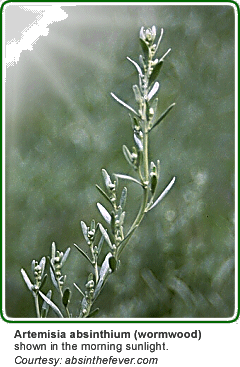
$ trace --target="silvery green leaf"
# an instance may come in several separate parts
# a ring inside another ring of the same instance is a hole
[[[91,266],[93,264],[91,260],[88,256],[78,245],[74,244],[74,245],[81,254],[91,263]]]
[[[143,51],[144,59],[147,60],[148,60],[149,54],[149,50],[147,45],[145,41],[144,42],[144,38],[140,38],[140,43]]]
[[[111,188],[112,183],[111,179],[109,175],[105,169],[102,169],[102,173],[105,185],[108,190],[109,188],[110,186]]]
[[[84,221],[81,221],[81,226],[84,238],[85,238],[86,242],[90,241],[89,240],[88,235],[88,228]]]
[[[83,297],[85,297],[84,293],[82,291],[75,282],[74,284],[73,282],[73,284],[75,287]]]
[[[155,82],[151,90],[148,95],[148,100],[150,101],[152,97],[156,94],[159,88],[159,82]]]
[[[143,25],[140,30],[140,31],[139,35],[140,39],[144,40],[145,38],[144,29]]]
[[[52,267],[52,263],[50,261],[50,274],[52,282],[55,288],[59,291],[59,287],[55,277],[54,271]]]
[[[170,190],[174,183],[176,179],[176,177],[173,177],[173,178],[161,194],[158,198],[148,209],[148,211],[154,208],[166,195]]]
[[[103,235],[105,240],[111,249],[113,248],[112,244],[107,232],[101,224],[102,223],[99,223],[99,227],[102,234]]]
[[[133,64],[136,68],[141,78],[142,76],[143,78],[143,74],[142,71],[140,67],[136,62],[131,59],[132,58],[127,57],[128,60],[132,63],[133,63]]]
[[[113,93],[111,93],[112,97],[118,102],[128,109],[136,115],[139,116],[137,112],[131,107],[127,104],[121,100]]]
[[[44,300],[44,301],[42,305],[41,312],[41,317],[43,318],[47,316],[49,308],[49,304]],[[51,300],[52,292],[53,291],[49,290],[46,296],[47,298]]]
[[[56,256],[56,247],[55,242],[52,242],[52,246],[51,257],[53,260]]]
[[[98,209],[103,217],[106,221],[106,222],[110,224],[111,222],[111,216],[107,210],[106,210],[102,204],[98,203],[97,204]]]
[[[156,111],[158,103],[158,98],[156,97],[151,104],[151,109],[152,107],[154,111]]]
[[[120,226],[123,226],[124,221],[125,217],[125,211],[121,213],[119,220],[120,224],[119,222]]]
[[[39,290],[39,294],[47,304],[51,307],[58,317],[59,317],[63,318],[63,316],[61,312],[55,304],[46,296],[40,291]]]
[[[164,31],[162,27],[161,30],[160,36],[157,43],[155,51],[156,52],[159,46],[162,39],[163,33]]]
[[[66,288],[63,294],[62,298],[62,302],[65,308],[67,307],[69,302],[70,302],[71,292],[69,288]]]
[[[63,256],[61,261],[61,265],[63,265],[66,261],[71,249],[70,250],[70,246],[65,252]]]
[[[102,246],[104,242],[104,236],[102,235],[99,242],[97,247],[98,249],[98,253],[100,253],[102,248]]]
[[[136,179],[130,176],[122,174],[114,174],[116,177],[127,180],[134,182],[140,185],[141,186],[142,186],[141,182],[140,182]]]
[[[24,269],[21,269],[21,273],[26,284],[29,290],[32,292],[33,285],[30,280],[27,274]]]
[[[156,27],[154,24],[152,27],[152,32],[154,39],[156,36]]]
[[[140,140],[136,133],[134,133],[134,139],[139,151],[143,151],[143,142],[142,144],[141,138]]]
[[[141,55],[140,54],[139,59],[140,64],[143,68],[144,70],[145,66],[143,59],[143,56]]]
[[[123,147],[123,152],[124,156],[127,161],[131,166],[131,168],[132,166],[135,170],[136,168],[132,161],[132,155],[129,150],[124,144]]]
[[[46,257],[42,257],[42,259],[41,259],[39,264],[41,268],[42,273],[43,275],[45,267],[46,261]]]
[[[121,209],[124,209],[126,203],[127,193],[127,189],[128,188],[124,187],[121,194],[119,205],[120,205]]]
[[[151,130],[155,127],[161,123],[161,122],[167,115],[175,105],[175,103],[172,103],[161,115],[157,121],[155,122],[150,130]]]
[[[142,99],[141,94],[139,88],[137,85],[133,85],[133,91],[135,96],[135,100],[139,103],[141,102],[141,97]]]
[[[36,261],[35,260],[32,260],[31,267],[31,268],[33,275],[35,271]]]
[[[107,277],[111,272],[111,270],[109,264],[109,258],[113,256],[112,255],[110,251],[106,256],[101,266],[101,267],[99,275],[99,280],[96,287],[94,294],[94,299],[96,299],[102,288]]]
[[[171,50],[171,48],[169,48],[166,52],[161,58],[160,61],[163,61],[165,57],[166,57]]]
[[[90,225],[90,229],[93,231],[95,231],[96,227],[95,221],[93,218]]]
[[[110,199],[106,193],[107,192],[103,192],[105,191],[101,189],[101,187],[96,184],[95,187],[96,185],[96,187],[99,191],[111,204],[112,206],[112,203]]]
[[[151,85],[151,84],[157,77],[160,71],[163,64],[163,60],[160,60],[154,67],[149,79],[149,85]]]
[[[112,257],[112,254],[109,252],[106,256],[101,266],[100,272],[99,275],[99,280],[100,280],[105,278],[107,273],[108,273],[110,269],[109,266],[109,258]]]

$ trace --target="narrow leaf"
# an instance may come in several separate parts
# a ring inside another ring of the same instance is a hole
[[[33,285],[30,280],[27,274],[24,269],[21,269],[21,273],[26,284],[29,290],[32,292]]]
[[[132,58],[127,57],[128,60],[132,63],[133,63],[133,64],[136,68],[140,76],[143,77],[143,75],[142,71],[140,67],[136,62],[131,59]]]
[[[111,216],[107,210],[106,210],[102,204],[98,203],[97,204],[98,209],[103,217],[106,221],[106,222],[110,224],[111,222]]]
[[[136,133],[134,133],[134,139],[139,151],[143,151],[143,142],[142,144],[141,138],[140,140]]]
[[[105,278],[106,274],[107,273],[108,273],[110,269],[109,266],[109,258],[113,256],[112,255],[111,253],[108,253],[105,258],[103,262],[100,270],[99,277],[100,280],[104,278]]]
[[[148,47],[145,41],[143,40],[145,39],[140,38],[140,42],[143,52],[145,61],[146,60],[148,60],[149,52]]]
[[[121,226],[123,226],[124,221],[125,217],[125,211],[121,213],[119,220],[120,223],[118,224]]]
[[[124,145],[123,146],[123,153],[125,158],[132,168],[133,167],[135,170],[136,168],[132,161],[132,156],[128,148]]]
[[[62,298],[62,302],[65,308],[67,307],[69,302],[70,302],[71,292],[69,288],[66,288],[63,294]]]
[[[96,184],[95,187],[96,185],[96,187],[99,191],[111,204],[112,206],[112,203],[110,199],[104,190],[100,189],[102,188]]]
[[[124,209],[126,203],[127,193],[127,189],[128,188],[124,187],[121,194],[119,205],[120,205],[121,209]]]
[[[52,246],[51,257],[53,260],[56,256],[56,247],[55,242],[52,242]]]
[[[122,174],[114,174],[115,176],[122,179],[129,180],[138,184],[141,186],[142,186],[141,182],[140,182],[136,179],[130,176]]]
[[[104,242],[104,236],[102,235],[99,242],[97,247],[98,249],[98,253],[100,253],[102,248],[102,246]]]
[[[92,219],[90,226],[91,231],[95,231],[96,227],[95,221],[96,220]]]
[[[109,188],[112,184],[112,183],[111,179],[109,175],[105,169],[102,169],[102,173],[105,185],[108,190]]]
[[[70,252],[71,248],[70,250],[70,246],[65,252],[63,256],[61,261],[61,265],[63,265],[66,261]]]
[[[55,288],[59,291],[59,287],[55,277],[54,270],[53,270],[51,262],[50,263],[50,274],[52,282]]]
[[[176,179],[176,177],[173,177],[173,178],[161,194],[158,198],[148,209],[148,211],[154,208],[166,195],[170,190],[174,183]]]
[[[143,56],[141,55],[139,55],[139,60],[141,67],[142,65],[143,71],[145,67],[144,59],[143,61]]]
[[[35,271],[36,261],[35,260],[32,260],[31,267],[31,268],[33,275]]]
[[[99,223],[99,227],[102,234],[103,235],[105,240],[111,249],[113,248],[112,245],[112,244],[107,232],[101,224],[102,223]]]
[[[127,104],[121,100],[113,93],[111,93],[112,97],[118,102],[128,109],[136,115],[139,116],[137,112],[131,107]]]
[[[64,318],[63,317],[63,316],[61,312],[57,306],[46,296],[40,291],[39,290],[39,294],[47,304],[51,307],[58,317]]]
[[[77,245],[75,243],[74,245],[81,254],[91,263],[92,266],[92,262],[88,255]]]
[[[172,104],[164,111],[156,122],[155,122],[150,130],[150,131],[155,127],[161,123],[161,122],[167,115],[175,105],[175,103]]]
[[[150,101],[152,97],[156,94],[159,88],[159,82],[155,82],[151,90],[148,95],[148,100]]]
[[[87,226],[84,221],[81,221],[81,226],[84,237],[87,243],[89,241],[88,234],[88,230]]]
[[[157,43],[155,51],[156,52],[159,46],[162,39],[163,33],[164,31],[162,27],[161,30],[160,36]]]
[[[133,91],[135,96],[135,100],[139,103],[141,102],[141,94],[138,86],[137,85],[133,85]]]
[[[47,316],[49,308],[49,304],[44,300],[43,305],[42,303],[41,313],[41,317],[43,318]],[[47,298],[51,300],[52,292],[53,291],[49,290],[46,296]]]
[[[169,48],[166,52],[161,58],[160,61],[163,61],[165,57],[166,57],[171,50],[171,48]]]
[[[150,86],[151,84],[157,77],[160,71],[163,64],[163,60],[159,61],[154,67],[151,76],[150,74],[149,83]]]
[[[41,259],[39,264],[41,268],[42,273],[43,275],[45,267],[46,261],[46,257],[42,257],[42,259]]]
[[[109,264],[109,258],[113,256],[112,255],[110,251],[106,256],[103,262],[101,267],[99,276],[99,280],[96,287],[94,294],[94,299],[96,299],[102,288],[107,277],[111,271]]]
[[[144,32],[144,27],[142,26],[140,30],[140,31],[139,35],[140,39],[144,40],[145,39]]]

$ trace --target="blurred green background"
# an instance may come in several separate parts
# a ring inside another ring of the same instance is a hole
[[[31,51],[23,52],[18,63],[8,68],[6,78],[6,311],[7,317],[35,317],[34,302],[20,274],[21,266],[30,274],[31,261],[49,255],[51,244],[54,240],[60,250],[72,249],[64,270],[68,274],[67,283],[73,291],[73,310],[78,307],[77,292],[72,285],[73,281],[83,287],[90,270],[86,261],[72,245],[76,243],[86,250],[79,223],[81,219],[89,224],[92,218],[103,221],[96,207],[97,200],[106,205],[95,187],[95,183],[102,185],[101,169],[105,168],[110,173],[132,173],[122,154],[122,144],[132,147],[133,141],[128,113],[110,95],[111,91],[135,108],[132,85],[138,82],[134,66],[126,59],[127,55],[137,61],[141,52],[138,37],[140,27],[156,25],[159,32],[162,26],[165,30],[159,53],[160,57],[170,46],[172,50],[168,56],[160,74],[159,112],[163,112],[171,103],[176,102],[176,106],[150,137],[150,160],[161,160],[161,178],[159,190],[164,188],[173,176],[177,177],[174,187],[161,204],[148,214],[122,254],[120,268],[109,280],[96,303],[100,308],[99,317],[147,317],[160,318],[219,317],[228,318],[233,316],[235,308],[235,280],[234,195],[234,129],[234,71],[235,41],[234,36],[235,18],[233,6],[187,5],[83,5],[62,7],[68,15],[66,21],[50,24],[48,37],[40,37]],[[130,183],[125,222],[130,226],[140,204],[141,191]]]

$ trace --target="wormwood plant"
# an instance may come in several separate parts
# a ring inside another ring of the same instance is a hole
[[[163,29],[161,29],[159,38],[156,43],[156,26],[145,30],[142,26],[139,35],[142,53],[139,58],[139,64],[129,57],[126,58],[134,65],[138,75],[138,84],[133,85],[133,91],[138,108],[134,109],[111,92],[112,97],[121,105],[128,110],[132,126],[134,145],[131,150],[123,144],[123,153],[127,162],[133,170],[133,176],[116,173],[111,176],[106,170],[102,169],[104,188],[95,185],[107,203],[106,207],[97,202],[98,209],[106,223],[106,228],[100,223],[96,223],[94,218],[89,225],[81,221],[83,235],[88,247],[88,253],[84,252],[78,245],[74,244],[75,248],[86,260],[91,266],[92,270],[89,274],[86,282],[84,292],[75,282],[74,285],[80,296],[79,311],[71,310],[71,290],[65,286],[66,276],[63,271],[63,266],[67,259],[70,252],[70,247],[64,252],[57,250],[55,243],[52,243],[51,254],[47,261],[45,256],[38,262],[33,259],[32,264],[33,282],[28,276],[25,270],[21,269],[22,276],[35,301],[36,314],[38,318],[47,317],[50,307],[58,317],[75,317],[84,318],[93,316],[98,310],[92,310],[93,304],[101,292],[109,276],[115,272],[119,265],[119,259],[122,252],[146,214],[162,201],[175,182],[175,176],[159,196],[157,192],[160,175],[160,161],[153,162],[149,160],[149,134],[162,122],[176,103],[171,104],[161,115],[157,117],[157,110],[158,98],[155,97],[159,89],[159,84],[156,80],[166,57],[170,51],[170,47],[161,58],[154,58],[157,52],[163,36]],[[119,193],[118,180],[130,181],[142,188],[142,199],[140,207],[133,222],[130,226],[125,226],[125,205],[127,198],[127,187],[123,188]],[[47,275],[45,271],[46,263],[48,263],[51,281],[53,285],[57,290],[60,297],[58,302],[52,299],[52,289],[45,294],[43,288]]]

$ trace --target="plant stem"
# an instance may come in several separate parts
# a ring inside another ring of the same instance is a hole
[[[38,318],[42,317],[40,316],[39,303],[38,295],[35,293],[34,294],[35,307],[36,311],[37,317]]]

